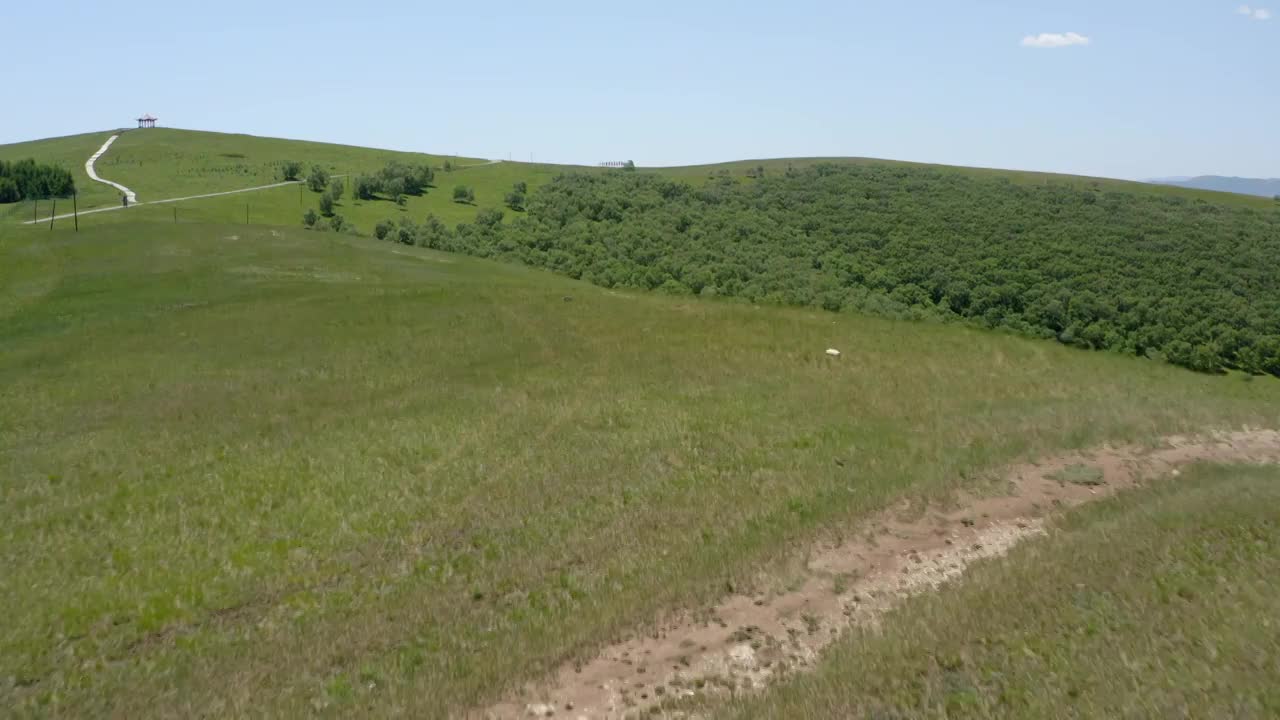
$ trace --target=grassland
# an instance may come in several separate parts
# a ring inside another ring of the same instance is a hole
[[[956,327],[610,291],[527,269],[351,237],[253,226],[147,224],[130,211],[81,233],[8,228],[0,241],[0,546],[0,704],[19,715],[441,716],[478,706],[516,684],[590,651],[666,608],[705,601],[823,533],[903,498],[937,498],[982,481],[988,470],[1011,459],[1099,443],[1248,423],[1274,427],[1280,419],[1280,382],[1196,375],[1169,366]],[[822,354],[830,346],[845,352],[838,362]]]
[[[515,182],[526,182],[532,190],[561,172],[561,165],[488,162],[482,159],[392,151],[332,144],[185,130],[158,129],[125,132],[95,166],[100,176],[130,187],[142,202],[251,188],[279,182],[284,161],[301,161],[306,169],[317,163],[335,174],[353,175],[375,172],[392,160],[443,167],[447,160],[459,170],[437,173],[436,187],[398,207],[390,200],[358,201],[348,192],[336,211],[367,234],[379,220],[404,216],[420,221],[431,212],[450,225],[471,221],[480,207],[502,207],[504,197]],[[169,220],[183,222],[244,222],[246,206],[253,224],[299,225],[305,209],[318,207],[318,195],[299,187],[286,187],[247,194],[131,209],[132,217],[115,212],[82,217],[82,227],[125,222]],[[89,180],[82,165],[113,132],[108,132],[0,146],[0,159],[37,157],[75,170],[82,209],[119,205],[119,195],[110,187]],[[30,202],[0,207],[0,221],[14,222],[32,218]],[[456,184],[466,184],[476,191],[475,205],[454,203],[451,191]],[[42,201],[40,215],[47,218],[51,205]],[[60,211],[70,212],[70,202],[59,202]]]
[[[572,166],[504,162],[486,165],[483,159],[403,152],[302,141],[175,129],[126,131],[96,166],[100,175],[132,188],[143,202],[260,186],[279,181],[281,163],[288,160],[320,164],[336,174],[372,173],[389,161],[426,162],[441,168],[446,159],[465,168],[437,175],[436,187],[421,197],[410,197],[403,209],[388,201],[356,201],[349,192],[336,211],[367,234],[378,220],[408,217],[419,222],[431,212],[449,225],[471,221],[479,208],[501,208],[504,196],[515,182],[526,182],[531,191]],[[244,222],[247,205],[251,224],[298,225],[305,209],[318,207],[318,195],[296,188],[283,188],[245,195],[196,200],[173,205],[135,208],[141,217],[127,217],[115,212],[88,216],[81,221],[92,227],[121,222],[173,220],[180,222]],[[82,209],[117,205],[120,198],[112,188],[89,180],[82,165],[113,131],[0,146],[0,159],[35,158],[64,166],[75,171]],[[1080,185],[1127,192],[1163,194],[1263,210],[1273,206],[1270,199],[1105,179],[973,168],[946,168],[986,178],[996,177],[1019,183]],[[793,158],[641,170],[698,183],[724,171],[749,183],[746,172],[760,165],[771,174],[820,162],[903,165],[918,164],[856,158]],[[29,219],[33,216],[30,202],[0,207],[0,224]],[[473,187],[476,193],[476,205],[453,203],[451,190],[457,183]],[[50,203],[41,203],[41,215],[48,218]],[[508,210],[508,221],[516,214]]]
[[[1274,468],[1200,466],[1188,474],[1072,512],[1049,538],[1020,547],[1007,559],[972,569],[960,587],[945,593],[919,597],[888,617],[879,632],[865,630],[840,642],[815,675],[801,676],[763,697],[741,702],[723,715],[741,718],[863,717],[917,718],[1140,717],[1275,717],[1280,715],[1280,624],[1280,600],[1273,588],[1280,566],[1280,472]]]

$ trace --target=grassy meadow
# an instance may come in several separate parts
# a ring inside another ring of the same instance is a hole
[[[447,716],[471,709],[676,607],[706,602],[825,534],[902,498],[935,499],[984,482],[994,466],[1060,449],[1244,424],[1275,426],[1280,418],[1280,381],[1194,374],[1167,365],[958,327],[720,301],[615,292],[530,269],[330,233],[232,224],[141,222],[163,206],[101,217],[81,232],[5,227],[0,243],[0,608],[0,704],[16,716]],[[1251,475],[1242,475],[1260,513],[1267,490]],[[297,189],[284,188],[280,213],[296,214]]]
[[[293,160],[303,163],[305,173],[316,163],[334,174],[346,175],[347,191],[335,210],[367,234],[377,221],[405,216],[419,221],[431,213],[450,225],[473,220],[479,208],[500,207],[515,182],[526,182],[531,190],[557,175],[564,166],[505,162],[490,164],[484,159],[412,153],[312,142],[197,131],[158,128],[125,131],[95,166],[100,176],[132,188],[142,202],[243,189],[281,182],[282,163]],[[305,209],[318,207],[319,194],[300,187],[285,187],[243,194],[130,209],[128,216],[116,211],[81,217],[82,227],[125,222],[173,220],[176,208],[178,222],[244,222],[247,205],[251,223],[299,226]],[[82,165],[114,131],[0,146],[0,159],[37,158],[75,170],[81,210],[119,205],[119,195],[113,188],[90,180]],[[403,208],[386,199],[359,201],[351,193],[351,176],[376,172],[392,160],[410,163],[428,163],[437,169],[436,186],[421,196],[409,196]],[[33,217],[31,202],[0,206],[0,222],[22,222]],[[452,190],[458,183],[475,189],[475,204],[453,203]],[[38,215],[47,219],[51,204],[41,200]],[[58,201],[59,214],[71,211],[70,201]],[[459,169],[449,172],[440,170],[447,160]]]
[[[1273,588],[1280,566],[1280,469],[1202,465],[1183,475],[1069,513],[1047,539],[1023,544],[1004,560],[974,567],[956,589],[917,597],[887,617],[880,632],[856,632],[838,642],[815,673],[797,677],[759,697],[738,702],[722,715],[737,718],[868,717],[915,718],[1146,717],[1259,718],[1280,716],[1280,623],[1280,600]]]

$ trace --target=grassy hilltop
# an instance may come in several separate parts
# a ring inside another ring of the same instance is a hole
[[[1002,464],[1069,449],[1226,427],[1280,425],[1280,381],[1268,376],[1194,374],[1171,365],[954,324],[892,320],[860,313],[608,288],[530,267],[343,233],[304,231],[298,222],[316,194],[294,187],[99,214],[45,228],[15,225],[31,207],[0,208],[0,607],[0,705],[18,716],[460,716],[671,611],[709,602],[890,505],[946,501],[961,489],[985,489]],[[1145,590],[1162,575],[1128,574],[1118,551],[1089,539],[1093,522],[1134,541],[1153,567],[1210,568],[1198,546],[1169,547],[1179,528],[1212,533],[1235,524],[1256,535],[1213,536],[1222,574],[1249,594],[1237,604],[1247,618],[1273,609],[1244,577],[1271,572],[1264,555],[1230,555],[1268,537],[1271,475],[1205,472],[1144,515],[1126,498],[1070,521],[1066,553],[1016,554],[1006,572],[981,568],[976,590],[903,609],[901,644],[841,645],[807,691],[792,689],[727,711],[784,717],[863,708],[847,693],[888,686],[881,709],[911,711],[920,686],[853,685],[840,671],[872,657],[940,686],[974,690],[957,702],[994,703],[978,675],[1016,672],[1017,655],[977,654],[957,632],[1005,618],[1051,638],[1054,593],[1088,573],[1087,558],[1132,598],[1117,614],[1129,639],[1143,635]],[[372,173],[392,158],[438,163],[442,157],[182,131],[126,133],[98,169],[141,195],[200,194],[271,182],[282,161],[322,162],[334,173]],[[343,200],[339,210],[365,234],[386,217],[469,223],[519,181],[544,190],[564,168],[502,163],[437,173],[436,188],[406,202]],[[115,202],[83,179],[83,162],[109,133],[0,147],[0,159],[27,157],[75,168],[85,202]],[[451,237],[483,241],[458,249],[508,258],[523,246],[472,227]],[[697,180],[691,195],[715,205],[720,168],[648,170]],[[910,663],[936,642],[965,660],[945,673]],[[618,241],[580,217],[573,238],[605,233],[574,258],[595,260]],[[1101,646],[1076,638],[1061,662],[1090,668]],[[1270,222],[1271,201],[1230,206],[1240,222]],[[991,582],[1007,583],[1020,603],[984,605]],[[1197,597],[1222,599],[1224,586],[1201,578],[1184,584]],[[750,163],[727,168],[742,186],[763,191]],[[606,218],[613,210],[583,194],[577,213]],[[476,206],[451,202],[455,183],[474,186]],[[1232,638],[1247,638],[1240,624],[1212,618]],[[1166,677],[1207,683],[1203,667]],[[1025,708],[1048,707],[1046,699],[1027,690]],[[1032,572],[1061,573],[1041,586]],[[926,713],[949,699],[929,694]]]

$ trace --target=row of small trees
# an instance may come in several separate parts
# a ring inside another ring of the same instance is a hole
[[[0,161],[0,203],[18,202],[27,199],[41,199],[57,197],[68,197],[74,193],[75,189],[74,179],[70,171],[53,165],[38,164],[34,159],[26,159],[15,162]]]

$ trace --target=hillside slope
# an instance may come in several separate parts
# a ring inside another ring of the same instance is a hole
[[[455,716],[676,608],[712,599],[825,533],[905,498],[942,498],[958,487],[980,487],[988,470],[1013,458],[1209,427],[1280,424],[1280,383],[1198,375],[1160,364],[957,327],[606,290],[527,268],[299,228],[119,223],[97,228],[16,231],[0,237],[0,423],[0,613],[0,703],[22,714],[149,716],[225,715]]]

